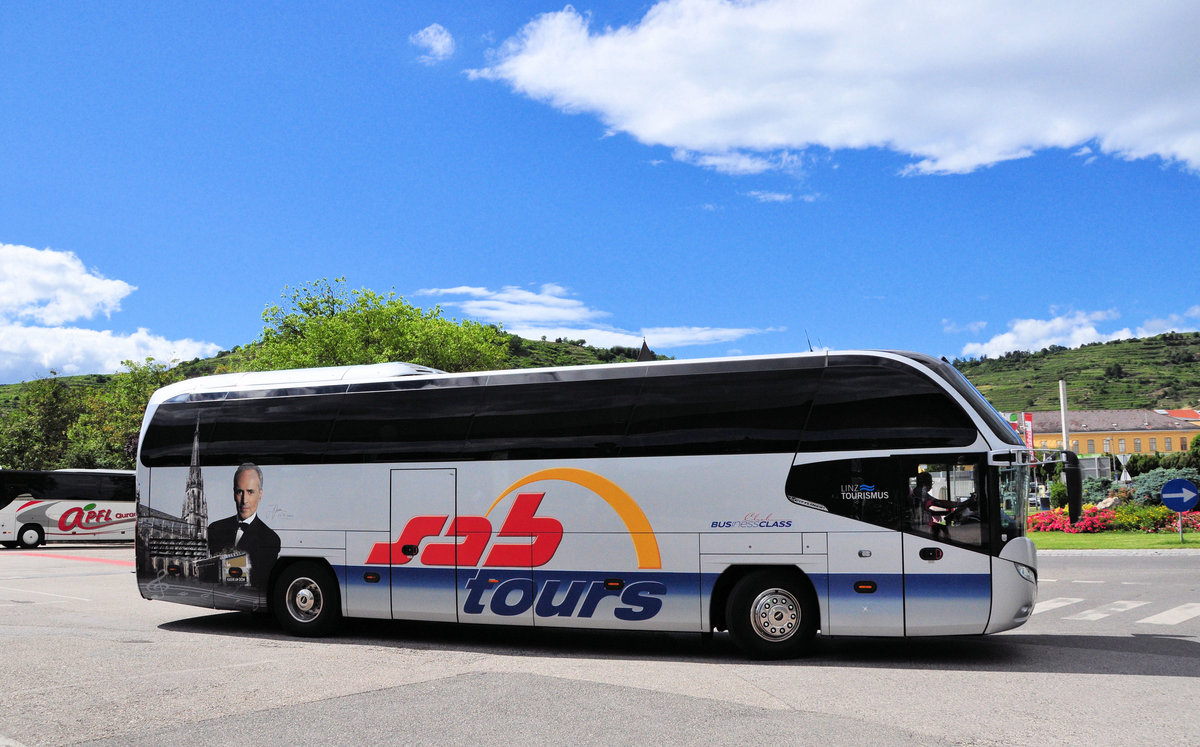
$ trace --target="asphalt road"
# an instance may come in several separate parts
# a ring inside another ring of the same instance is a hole
[[[812,655],[789,663],[746,662],[725,636],[594,633],[357,621],[347,624],[336,637],[315,641],[285,637],[268,618],[142,600],[135,587],[129,546],[50,547],[0,552],[0,745],[154,745],[252,741],[260,745],[326,744],[573,743],[1004,744],[1200,744],[1200,722],[1193,713],[1200,691],[1200,553],[1042,553],[1038,611],[1017,631],[987,637],[939,639],[819,639]]]

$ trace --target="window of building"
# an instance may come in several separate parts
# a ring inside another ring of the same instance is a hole
[[[1126,453],[1126,439],[1118,439],[1118,453],[1122,454]]]
[[[1153,453],[1158,451],[1157,443],[1157,438],[1149,438],[1149,451]]]
[[[1164,447],[1165,451],[1169,452],[1173,451],[1173,439],[1169,437],[1164,440]]]
[[[1142,440],[1139,438],[1134,438],[1134,453],[1142,453]]]
[[[1071,450],[1078,454],[1079,452],[1079,448],[1080,442],[1077,440],[1071,442],[1072,444]]]
[[[1040,442],[1040,448],[1045,449],[1049,448],[1048,447],[1048,443],[1045,439]]]
[[[1095,454],[1095,440],[1087,440],[1087,453],[1091,454]]]
[[[1104,439],[1104,453],[1112,453],[1111,443],[1111,439]]]

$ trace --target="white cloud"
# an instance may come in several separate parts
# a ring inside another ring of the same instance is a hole
[[[1200,320],[1200,305],[1190,308],[1182,314],[1170,314],[1166,318],[1146,320],[1136,330],[1136,337],[1146,337],[1159,335],[1168,332],[1185,332],[1196,331],[1197,323],[1188,321],[1188,319]]]
[[[468,296],[470,300],[449,302],[445,305],[461,308],[468,316],[490,322],[498,322],[509,325],[580,323],[608,316],[607,312],[587,308],[580,300],[567,297],[568,290],[555,284],[544,284],[535,292],[512,286],[506,286],[497,292],[484,288],[462,286],[448,289],[423,289],[417,292],[421,295],[446,296]]]
[[[183,360],[213,355],[221,349],[217,345],[188,339],[169,340],[140,328],[132,335],[63,325],[103,314],[107,317],[120,310],[120,302],[136,289],[123,281],[105,278],[94,270],[88,270],[74,253],[48,249],[38,250],[26,246],[0,245],[0,382],[43,377],[52,369],[64,375],[116,372],[124,360],[142,360],[150,356],[162,361]]]
[[[964,332],[969,332],[977,334],[983,331],[987,326],[989,322],[981,321],[970,322],[964,325],[961,325],[949,319],[942,319],[943,331],[949,334],[956,334]]]
[[[962,355],[968,357],[989,356],[996,357],[1015,350],[1036,351],[1054,345],[1072,348],[1089,343],[1158,335],[1169,331],[1182,332],[1196,331],[1197,324],[1187,319],[1200,320],[1200,305],[1180,314],[1173,314],[1164,319],[1147,320],[1134,331],[1128,328],[1106,331],[1099,330],[1098,324],[1120,318],[1115,310],[1091,312],[1079,311],[1046,319],[1021,319],[1010,321],[1007,332],[995,336],[986,342],[966,344],[962,350]]]
[[[643,337],[657,350],[734,341],[750,335],[783,331],[783,328],[733,328],[680,326],[648,327],[637,330],[625,330],[614,326],[594,323],[600,319],[611,316],[610,312],[591,308],[577,299],[569,297],[569,290],[557,284],[544,284],[536,292],[509,285],[497,291],[479,287],[468,286],[440,289],[421,289],[417,295],[453,297],[466,297],[466,300],[449,300],[442,305],[460,309],[468,316],[485,322],[502,324],[507,331],[528,339],[584,339],[591,345],[600,347],[625,346],[631,347],[640,346]]]
[[[189,339],[171,340],[150,333],[147,329],[139,328],[135,333],[125,334],[72,327],[30,327],[0,323],[0,381],[10,381],[45,377],[51,369],[62,375],[117,372],[124,360],[142,361],[149,356],[163,362],[213,356],[221,349],[218,345]]]
[[[1048,148],[1081,148],[1134,160],[1154,156],[1200,171],[1200,51],[1194,32],[1200,25],[1200,2],[1077,0],[1049,3],[1017,3],[995,0],[956,4],[883,0],[818,3],[807,0],[662,0],[631,25],[593,29],[588,16],[570,7],[536,17],[495,51],[487,67],[467,72],[473,78],[504,82],[515,91],[568,112],[592,113],[610,130],[628,133],[640,142],[672,148],[679,160],[726,172],[748,174],[789,167],[779,159],[790,150],[884,148],[913,158],[909,172],[962,173]]]
[[[30,320],[50,325],[54,325],[83,318],[93,318],[98,312],[107,315],[120,310],[120,301],[136,289],[123,281],[107,279],[92,270],[88,270],[74,253],[49,250],[40,250],[25,246],[0,244],[0,318]]]
[[[761,203],[783,203],[790,202],[794,199],[792,194],[753,190],[745,194]]]
[[[410,43],[424,50],[427,53],[419,57],[417,61],[427,65],[434,65],[449,58],[455,52],[455,43],[452,35],[440,24],[435,23],[409,36]]]

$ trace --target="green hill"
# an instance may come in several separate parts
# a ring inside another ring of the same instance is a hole
[[[1067,382],[1068,407],[1075,409],[1166,409],[1194,407],[1200,404],[1200,333],[1169,333],[1154,337],[1091,344],[1072,349],[1053,347],[1034,353],[1013,352],[997,358],[954,361],[954,365],[1001,411],[1042,411],[1059,409],[1058,380]]]

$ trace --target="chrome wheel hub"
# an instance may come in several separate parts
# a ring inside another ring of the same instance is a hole
[[[759,594],[751,608],[751,621],[754,631],[763,639],[774,642],[786,640],[796,632],[801,616],[799,604],[796,598],[788,591],[778,588],[771,588]]]
[[[308,622],[320,615],[322,607],[322,597],[320,588],[312,579],[300,578],[292,582],[287,595],[287,603],[289,614],[299,622]]]

